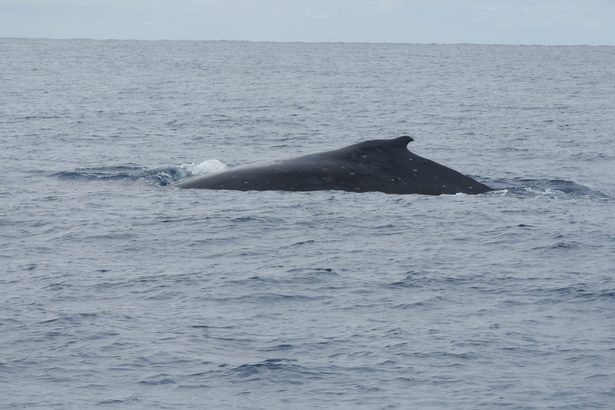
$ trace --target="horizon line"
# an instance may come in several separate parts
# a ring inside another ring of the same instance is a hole
[[[336,41],[332,40],[322,41],[290,40],[262,40],[228,39],[167,39],[163,38],[155,39],[123,38],[65,37],[40,37],[36,36],[30,37],[0,36],[0,40],[46,40],[69,41],[131,41],[154,42],[221,42],[256,43],[300,44],[361,44],[384,45],[461,45],[484,46],[508,46],[563,47],[615,47],[615,44],[565,43],[551,43],[547,44],[533,43],[487,43],[465,42],[410,42],[388,41]]]

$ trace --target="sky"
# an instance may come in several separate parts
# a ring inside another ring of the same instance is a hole
[[[318,42],[455,43],[506,44],[564,44],[615,45],[615,0],[0,0],[0,37],[124,39],[293,41]]]

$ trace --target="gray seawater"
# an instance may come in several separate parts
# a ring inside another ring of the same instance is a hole
[[[245,42],[168,42],[0,39],[0,408],[270,409],[275,408],[568,409],[615,408],[615,47],[255,43]],[[405,134],[415,137],[411,150],[499,188],[485,195],[427,196],[337,192],[237,192],[174,189],[172,183],[188,175],[249,163],[333,149],[367,139],[396,137]]]

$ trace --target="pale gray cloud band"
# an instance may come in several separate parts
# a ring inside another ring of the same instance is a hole
[[[81,0],[0,0],[0,37],[167,39],[306,41],[404,42],[413,43],[563,44],[596,44],[615,45],[615,1],[606,0],[335,0]]]

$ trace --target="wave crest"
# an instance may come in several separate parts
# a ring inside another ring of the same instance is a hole
[[[156,168],[151,169],[133,164],[115,166],[95,167],[79,168],[75,170],[58,172],[51,175],[54,177],[72,179],[96,181],[119,180],[137,181],[142,180],[160,186],[166,186],[188,177],[213,173],[222,172],[228,168],[225,164],[215,159],[211,159],[196,163],[187,163],[176,166]]]

